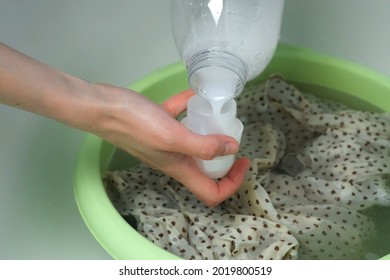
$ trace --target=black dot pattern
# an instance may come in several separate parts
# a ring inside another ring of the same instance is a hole
[[[375,224],[362,212],[374,205],[390,206],[390,114],[363,112],[352,110],[345,106],[331,101],[321,100],[312,95],[302,92],[279,76],[273,76],[263,83],[247,87],[237,99],[239,117],[245,126],[239,155],[251,158],[251,165],[245,180],[238,192],[216,208],[209,208],[196,199],[184,187],[174,180],[141,164],[128,170],[109,172],[103,178],[109,197],[120,214],[135,225],[139,233],[157,245],[185,259],[360,259],[364,253],[364,243],[375,236]]]

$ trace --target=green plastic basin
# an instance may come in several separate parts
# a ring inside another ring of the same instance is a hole
[[[93,135],[88,134],[80,150],[74,177],[74,191],[79,211],[87,226],[96,239],[114,259],[179,259],[178,257],[156,246],[142,236],[127,223],[114,208],[105,191],[102,180],[102,174],[109,169],[120,169],[128,167],[136,161],[127,155],[116,152],[116,148],[112,145]],[[365,110],[390,111],[390,78],[356,64],[343,60],[316,53],[310,50],[288,46],[279,46],[272,61],[265,71],[255,80],[250,83],[255,83],[265,79],[270,73],[281,73],[289,82],[307,85],[313,85],[324,90],[318,94],[344,103],[358,109]],[[172,95],[188,88],[186,70],[180,62],[156,71],[133,84],[130,88],[145,95],[154,101],[160,103]]]

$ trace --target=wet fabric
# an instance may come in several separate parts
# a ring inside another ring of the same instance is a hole
[[[110,198],[118,211],[125,217],[134,217],[134,225],[141,234],[157,245],[184,259],[360,259],[365,253],[365,244],[376,235],[375,224],[363,212],[373,206],[390,206],[390,114],[356,111],[331,101],[320,100],[312,95],[302,92],[279,77],[275,75],[262,84],[248,86],[237,99],[239,117],[245,125],[239,156],[245,156],[251,159],[251,166],[245,181],[237,193],[215,208],[209,208],[196,199],[181,184],[161,173],[141,164],[128,170],[108,172],[103,178]]]

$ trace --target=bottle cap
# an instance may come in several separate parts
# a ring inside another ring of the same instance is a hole
[[[182,123],[188,128],[194,132],[204,135],[211,134],[224,134],[235,138],[240,144],[243,130],[243,125],[241,121],[236,118],[236,102],[232,99],[230,100],[223,106],[220,114],[213,114],[211,106],[207,100],[199,96],[193,96],[189,101],[187,105],[187,117],[183,119]],[[214,179],[221,178],[227,174],[233,164],[235,159],[235,155],[228,155],[226,156],[222,156],[209,160],[195,159],[195,160],[199,167],[205,174]]]
[[[208,134],[223,134],[228,135],[234,137],[235,130],[233,125],[235,121],[236,117],[236,104],[235,100],[231,99],[229,100],[222,106],[220,114],[213,114],[213,109],[209,102],[201,96],[196,95],[191,97],[187,105],[187,127],[193,131],[197,133],[205,135]]]

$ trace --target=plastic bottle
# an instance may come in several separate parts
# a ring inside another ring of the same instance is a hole
[[[188,70],[188,78],[190,87],[200,96],[209,102],[211,109],[209,120],[219,115],[225,103],[241,94],[246,83],[260,74],[269,63],[276,49],[278,43],[284,4],[284,0],[171,0],[172,26],[177,49]],[[187,126],[191,129],[198,132],[198,126],[208,127],[207,131],[203,130],[203,134],[219,133],[220,129],[215,126],[206,126],[199,122],[190,120],[190,116],[187,116]],[[225,134],[236,137],[237,128]],[[188,110],[191,110],[191,104],[189,103]],[[237,121],[230,125],[235,126]],[[224,172],[220,172],[218,176]]]

